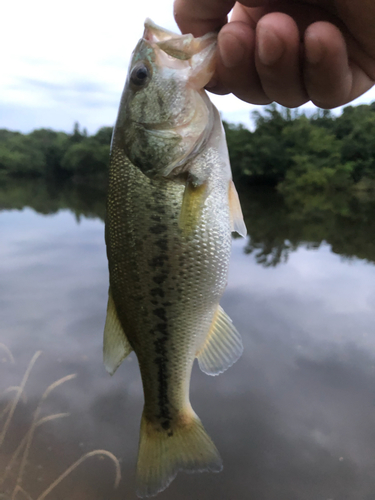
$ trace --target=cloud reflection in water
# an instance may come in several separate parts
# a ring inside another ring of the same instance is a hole
[[[222,304],[244,337],[245,352],[239,362],[220,377],[207,377],[195,366],[191,386],[192,403],[223,456],[224,470],[221,474],[181,475],[160,497],[165,499],[284,500],[371,499],[375,488],[375,354],[374,331],[375,267],[361,260],[344,261],[324,244],[314,251],[301,246],[289,255],[288,263],[268,268],[258,265],[253,255],[245,255],[243,240],[234,240],[229,282]],[[1,390],[12,384],[32,353],[41,348],[44,353],[31,378],[28,393],[30,403],[40,396],[41,388],[68,373],[77,373],[77,379],[63,388],[49,404],[48,411],[68,411],[72,416],[51,426],[36,439],[33,460],[40,465],[45,460],[68,463],[90,449],[104,447],[122,459],[123,480],[118,490],[113,492],[110,466],[100,465],[77,471],[61,489],[61,495],[83,499],[82,492],[89,485],[90,499],[135,499],[134,480],[139,424],[143,401],[139,370],[133,354],[112,378],[106,374],[101,359],[102,339],[108,282],[102,221],[82,218],[79,225],[69,210],[47,217],[26,209],[21,212],[9,211],[0,213],[2,240],[0,251],[1,280],[0,285],[1,341],[11,349],[17,361],[15,366],[1,365]],[[26,410],[16,423],[19,429],[25,426],[30,415]]]

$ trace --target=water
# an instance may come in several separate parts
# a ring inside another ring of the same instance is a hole
[[[268,190],[253,190],[242,195],[250,239],[234,239],[229,281],[222,304],[243,336],[245,351],[240,361],[219,377],[208,377],[194,367],[191,388],[192,404],[222,454],[225,469],[219,474],[180,474],[159,499],[288,500],[372,500],[375,487],[375,293],[374,200],[342,197],[284,200]],[[135,499],[135,471],[139,425],[143,402],[139,369],[132,354],[111,378],[102,364],[102,337],[107,297],[108,277],[104,243],[104,193],[101,189],[51,186],[17,182],[0,191],[0,273],[0,343],[0,376],[1,412],[16,396],[16,390],[4,391],[19,384],[34,353],[42,350],[25,385],[25,399],[20,399],[0,448],[0,498],[10,499],[18,483],[32,500],[44,498],[42,494],[75,461],[92,450],[105,449],[120,460],[122,480],[114,490],[115,464],[108,456],[90,456],[66,477],[45,498],[71,500]],[[24,447],[3,483],[1,478],[23,437],[30,431],[36,409],[47,386],[71,373],[77,376],[56,387],[44,400],[37,420],[51,414],[70,413],[35,427],[24,468],[21,463]],[[1,433],[9,412],[0,418]],[[15,360],[11,363],[8,347]]]

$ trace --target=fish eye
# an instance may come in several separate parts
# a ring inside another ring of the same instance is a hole
[[[151,75],[150,76],[150,71],[148,67],[142,62],[138,62],[134,67],[131,72],[130,79],[131,83],[138,87],[142,87],[148,82]]]

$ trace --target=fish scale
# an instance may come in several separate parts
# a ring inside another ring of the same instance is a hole
[[[184,187],[175,183],[150,180],[129,162],[123,153],[113,148],[107,211],[106,237],[110,272],[110,285],[115,303],[119,305],[118,314],[128,339],[137,354],[145,389],[145,406],[148,417],[156,420],[160,410],[158,402],[160,364],[154,362],[160,356],[150,338],[161,339],[160,324],[167,324],[167,341],[164,354],[167,360],[163,375],[168,378],[167,400],[172,412],[177,412],[185,405],[191,368],[197,352],[204,341],[218,303],[227,281],[227,271],[231,240],[228,214],[227,227],[223,227],[222,220],[216,213],[228,210],[224,199],[209,197],[200,225],[188,236],[184,236],[177,223]],[[153,260],[163,258],[163,265],[153,265]],[[168,356],[168,350],[174,351],[173,356]]]

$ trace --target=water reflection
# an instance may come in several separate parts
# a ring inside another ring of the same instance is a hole
[[[375,243],[372,235],[375,234],[375,197],[361,193],[356,194],[340,193],[328,196],[322,194],[310,195],[297,194],[292,197],[286,198],[269,188],[254,187],[240,193],[241,201],[245,220],[249,234],[245,252],[254,254],[258,263],[267,266],[275,266],[288,260],[289,255],[301,246],[316,250],[323,243],[328,243],[334,253],[339,254],[348,259],[356,257],[375,263]],[[98,218],[104,221],[105,209],[106,185],[94,185],[90,186],[81,184],[23,180],[12,180],[0,185],[0,210],[19,209],[29,207],[41,214],[53,214],[65,209],[74,213],[78,221],[82,218]]]
[[[302,245],[312,249],[317,248],[324,242],[330,244],[333,252],[341,255],[346,258],[358,257],[375,263],[375,247],[373,235],[375,231],[375,198],[361,194],[338,193],[328,196],[321,194],[285,198],[269,189],[259,188],[242,193],[241,200],[250,237],[245,252],[250,253],[254,252],[259,263],[268,266],[274,266],[287,260],[290,254]]]
[[[208,378],[195,367],[191,387],[192,403],[223,456],[224,468],[221,474],[180,475],[159,498],[163,499],[304,500],[372,499],[375,486],[375,339],[374,335],[375,273],[372,234],[374,202],[351,199],[348,206],[332,199],[330,207],[307,205],[293,212],[296,201],[284,200],[274,194],[257,190],[243,198],[250,239],[234,239],[229,282],[222,304],[244,337],[245,355],[223,375]],[[36,406],[48,384],[73,372],[78,376],[57,388],[46,401],[41,416],[63,412],[71,416],[46,423],[36,431],[22,485],[34,500],[68,467],[91,449],[106,449],[120,459],[123,478],[117,491],[113,489],[114,465],[95,456],[69,475],[48,498],[73,500],[134,499],[134,479],[139,424],[143,400],[138,366],[132,355],[111,379],[102,367],[101,354],[108,279],[103,236],[104,192],[83,188],[84,197],[75,196],[73,186],[66,186],[66,191],[40,184],[19,185],[0,192],[0,204],[5,210],[0,213],[1,242],[0,249],[0,340],[14,353],[14,365],[1,351],[0,376],[1,411],[14,395],[3,391],[19,383],[32,356],[39,349],[43,351],[30,376],[25,389],[27,399],[20,403],[0,452],[0,472],[5,467],[32,421]],[[3,498],[10,498],[11,483],[0,487]]]
[[[0,210],[7,210],[14,209],[21,210],[25,207],[31,208],[38,213],[47,215],[57,213],[59,210],[68,209],[75,214],[78,220],[80,217],[97,218],[104,220],[105,212],[106,185],[91,185],[74,183],[54,180],[49,182],[37,179],[10,179],[6,181],[2,179],[0,186]]]

